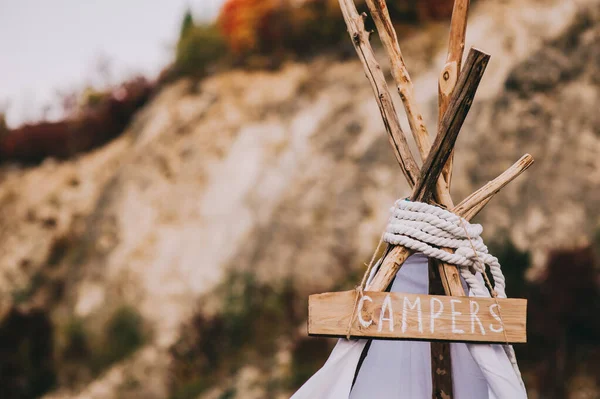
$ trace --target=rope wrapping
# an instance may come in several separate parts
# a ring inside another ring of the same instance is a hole
[[[505,298],[505,279],[497,258],[490,254],[481,236],[483,229],[480,224],[471,224],[464,219],[449,211],[439,207],[420,202],[413,202],[406,200],[397,200],[391,211],[391,217],[383,237],[384,241],[390,244],[402,246],[424,254],[429,257],[458,266],[462,276],[475,296],[487,296],[485,288],[476,277],[474,272],[485,273],[486,264],[490,269],[495,284],[493,288],[500,298]],[[447,252],[439,248],[448,248],[455,249],[454,253]]]
[[[391,209],[391,216],[382,240],[390,244],[402,246],[424,254],[428,257],[437,259],[445,263],[457,265],[461,276],[467,284],[473,296],[478,297],[492,297],[506,298],[505,288],[506,284],[498,259],[490,254],[481,236],[483,229],[480,224],[472,224],[455,214],[445,209],[425,203],[406,200],[398,200]],[[504,349],[519,379],[523,384],[513,347],[506,344]],[[494,279],[494,287],[489,292],[477,277],[477,273],[481,273],[489,284],[486,274],[486,265]],[[454,249],[454,254],[440,249],[447,248]]]

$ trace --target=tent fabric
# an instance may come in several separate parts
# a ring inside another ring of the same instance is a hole
[[[367,340],[350,340],[340,339],[324,366],[293,395],[291,399],[364,399],[381,398],[408,399],[431,398],[432,388],[430,346],[429,342],[373,340],[352,387],[357,366]],[[524,387],[514,371],[501,345],[451,343],[452,373],[455,399],[518,399],[527,397]],[[415,254],[408,259],[398,273],[391,290],[395,292],[402,292],[424,294],[428,293],[428,271],[427,258],[421,254]]]

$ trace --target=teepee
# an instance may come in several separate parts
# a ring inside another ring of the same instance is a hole
[[[448,57],[439,79],[439,124],[433,145],[414,98],[414,91],[386,5],[385,0],[365,0],[390,62],[392,74],[397,86],[422,163],[419,169],[402,129],[383,73],[374,55],[364,23],[367,14],[359,15],[353,0],[339,0],[348,31],[372,88],[397,161],[412,190],[410,198],[397,201],[382,240],[388,245],[380,255],[378,247],[360,285],[353,291],[318,294],[310,296],[308,329],[309,335],[340,337],[339,341],[324,366],[294,394],[293,399],[436,398],[525,398],[526,392],[511,344],[526,342],[526,300],[506,298],[504,278],[497,260],[489,253],[481,238],[482,226],[468,223],[499,190],[533,164],[533,158],[526,154],[507,170],[455,206],[449,193],[454,144],[468,112],[490,56],[473,48],[462,63],[469,0],[455,0],[451,24]]]

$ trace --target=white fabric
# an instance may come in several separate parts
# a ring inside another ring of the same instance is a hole
[[[371,346],[359,372],[355,385],[351,387],[357,365],[367,340],[348,341],[341,338],[324,366],[293,395],[291,399],[372,399],[376,398],[407,399],[432,398],[430,347],[428,342],[373,340]],[[451,343],[451,348],[454,397],[458,399],[515,399],[526,398],[526,393],[515,373],[501,345]],[[428,293],[428,273],[427,258],[419,253],[408,259],[399,272],[392,287],[393,292]]]
[[[292,399],[336,399],[349,398],[349,396],[357,365],[367,340],[352,340],[340,339],[323,367],[304,384],[292,397]]]
[[[382,239],[390,244],[402,246],[436,259],[458,266],[462,277],[469,287],[472,296],[481,297],[490,297],[489,293],[485,288],[481,279],[477,277],[477,272],[484,273],[487,265],[494,279],[494,289],[498,297],[506,299],[505,288],[505,279],[498,259],[491,255],[481,236],[483,229],[480,224],[471,224],[466,220],[443,208],[425,203],[406,200],[397,200],[391,210],[391,217]],[[519,381],[523,384],[514,349],[508,343],[503,348]],[[439,248],[454,248],[454,254]]]

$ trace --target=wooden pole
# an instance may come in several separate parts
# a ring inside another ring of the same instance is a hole
[[[456,86],[461,69],[461,65],[465,42],[468,12],[469,8],[469,0],[454,0],[449,39],[448,52],[446,63],[440,74],[438,87],[439,109],[438,121],[442,121],[443,117],[447,110],[451,96]],[[452,153],[443,169],[442,175],[449,191],[450,187],[452,174],[453,155]]]
[[[533,157],[529,154],[525,154],[515,163],[499,176],[482,187],[467,197],[459,204],[455,207],[454,211],[459,213],[464,214],[477,208],[486,200],[501,190],[505,186],[530,167],[534,162]]]
[[[404,61],[396,33],[390,18],[385,0],[367,0],[366,2],[373,18],[391,65],[391,70],[408,119],[410,128],[422,159],[426,159],[431,145],[428,133],[414,95],[414,88]],[[447,65],[441,75],[439,88],[440,98],[440,110],[439,121],[441,121],[449,104],[450,97],[457,82],[464,45],[464,39],[466,24],[466,10],[469,1],[457,0],[454,6]],[[451,361],[449,350],[449,344],[442,342],[431,342],[433,390],[434,397],[441,393],[452,393]],[[452,154],[442,170],[442,175],[437,179],[435,192],[437,201],[448,208],[455,207],[449,191],[452,166]],[[452,277],[447,275],[452,273],[450,267],[434,262],[430,262],[433,267],[440,268],[436,273],[441,287],[440,272],[448,279]],[[435,283],[430,280],[430,285]]]
[[[500,189],[512,181],[532,165],[534,161],[530,154],[526,154],[502,174],[482,187],[473,194],[465,199],[456,207],[451,211],[467,220],[472,219],[491,199]],[[395,246],[386,251],[379,271],[390,269],[389,273],[385,273],[387,277],[382,277],[375,285],[375,281],[366,288],[370,291],[382,291],[386,289],[395,274],[401,268],[402,264],[413,252],[403,247]]]
[[[471,105],[475,91],[490,57],[476,50],[471,51],[465,68],[470,74],[461,74],[461,61],[464,47],[469,0],[456,0],[454,5],[447,62],[440,76],[439,85],[439,125],[436,140],[430,155],[430,139],[414,95],[414,88],[403,59],[396,33],[390,19],[385,0],[366,0],[391,64],[391,70],[408,119],[410,128],[421,156],[425,161],[417,181],[414,169],[414,160],[408,148],[389,94],[385,78],[374,56],[369,41],[369,35],[364,28],[364,15],[359,15],[352,0],[339,0],[352,41],[373,89],[382,117],[397,159],[413,191],[413,200],[429,201],[432,193],[438,202],[469,219],[474,216],[490,201],[492,196],[510,180],[502,184],[499,178],[514,178],[531,164],[524,163],[520,171],[508,171],[470,196],[456,210],[449,192],[452,169],[453,148],[459,131]],[[450,350],[449,344],[441,342],[431,342],[433,398],[449,398],[453,395],[452,384]],[[385,289],[389,284],[411,252],[405,248],[388,246],[378,273],[370,289]],[[430,266],[435,278],[430,281],[430,289],[440,291],[440,285],[447,295],[464,295],[458,271],[454,266],[431,261]],[[476,63],[480,68],[472,68]],[[470,87],[460,86],[469,83]]]
[[[434,191],[435,185],[442,170],[453,149],[456,139],[473,101],[477,88],[489,61],[490,56],[476,49],[471,49],[463,71],[460,76],[455,93],[441,122],[438,134],[430,152],[421,169],[421,175],[414,189],[412,200],[426,202]]]
[[[365,15],[359,15],[352,0],[339,0],[340,5],[353,43],[373,89],[388,134],[397,159],[410,185],[413,186],[417,180],[416,176],[414,159],[411,154],[400,126],[392,104],[386,82],[380,67],[375,58],[369,42],[369,34],[365,31],[364,24]],[[383,260],[383,264],[371,288],[377,290],[384,290],[402,264],[410,254],[407,250],[397,247],[387,249]],[[453,295],[464,295],[457,269],[452,266],[442,266],[447,272],[442,277],[447,293]],[[456,213],[464,217],[472,217],[484,207],[491,197],[487,197],[475,206],[471,206],[466,214]],[[411,97],[405,98],[408,102]],[[389,121],[393,121],[390,125]]]
[[[447,61],[445,66],[440,74],[438,89],[439,97],[439,112],[438,119],[440,125],[446,112],[460,72],[465,40],[469,0],[455,0],[452,15]],[[440,342],[431,344],[432,386],[432,395],[433,399],[448,398],[453,396],[451,361],[449,344]],[[443,168],[438,184],[444,184],[449,197],[452,174],[454,153],[452,153]],[[452,271],[448,267],[438,262],[431,261],[431,266],[438,269],[438,276],[441,282],[441,274],[446,274],[446,271]],[[483,201],[482,207],[486,205],[489,199]],[[430,280],[430,284],[435,283]]]
[[[478,85],[489,60],[489,56],[477,50],[472,49],[450,104],[449,111],[445,115],[441,125],[441,129],[422,168],[420,177],[413,190],[411,200],[425,202],[430,198],[432,190],[452,149],[459,131],[471,105]],[[397,246],[390,246],[385,254],[378,272],[367,290],[374,291],[384,291],[391,282],[404,261],[413,253],[409,249]],[[447,293],[454,296],[464,296],[459,274],[455,266],[444,267],[444,274],[441,273],[442,280]]]
[[[430,140],[414,95],[414,88],[404,61],[397,37],[388,12],[385,0],[367,0],[367,4],[374,20],[380,37],[390,61],[392,74],[397,84],[398,90],[406,112],[411,130],[422,159],[426,159],[430,148]],[[460,28],[460,20],[466,27],[466,11],[462,12],[464,7],[458,7],[460,12],[453,12],[453,27],[451,31],[451,48],[449,58],[453,60],[458,57],[458,64],[460,67],[460,60],[464,46],[464,37],[465,29]],[[456,282],[460,280],[454,266],[440,264],[442,278],[445,287],[454,288],[453,292],[448,292],[449,295],[454,294],[459,295],[463,290]],[[435,198],[441,204],[450,209],[454,207],[449,191],[449,182],[442,176],[435,181]],[[448,101],[443,104],[445,112],[450,104],[449,99],[458,83],[456,78],[448,95]],[[440,121],[439,133],[446,127],[441,125],[444,121],[443,117]],[[460,16],[464,14],[464,19]],[[457,45],[462,42],[462,46]]]
[[[414,95],[414,88],[404,61],[396,33],[389,15],[385,0],[367,0],[368,7],[375,22],[380,39],[383,44],[391,65],[391,71],[397,86],[397,89],[403,104],[407,117],[411,131],[422,159],[426,159],[431,147],[431,141],[421,113]],[[449,186],[441,177],[436,183],[436,197],[439,202],[450,208],[454,206],[447,187]]]
[[[452,365],[451,359],[450,346],[449,342],[435,341],[430,342],[431,358],[432,388],[432,399],[444,399],[451,398],[453,394]],[[434,259],[430,258],[428,262],[429,277],[429,295],[444,295],[444,288],[441,279],[439,270],[440,270],[438,262]]]
[[[358,56],[362,63],[367,77],[371,85],[391,144],[399,164],[410,186],[413,187],[419,175],[419,169],[410,150],[404,133],[401,128],[384,75],[376,59],[369,40],[370,34],[365,30],[364,21],[366,14],[359,14],[353,0],[339,0],[340,5],[349,33]]]

